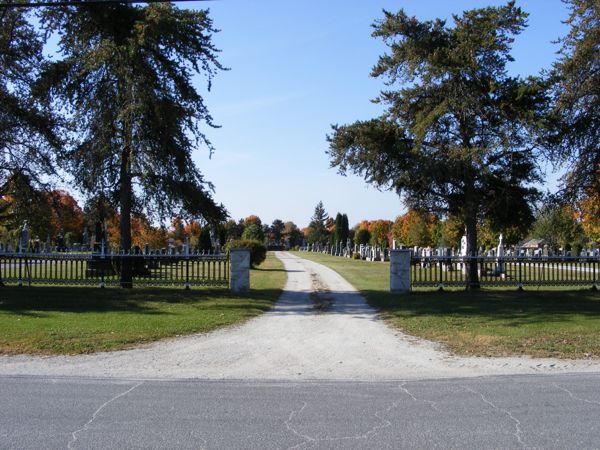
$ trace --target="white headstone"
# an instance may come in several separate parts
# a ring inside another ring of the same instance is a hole
[[[465,235],[463,235],[461,239],[460,251],[459,255],[462,256],[467,256],[467,236]]]
[[[504,255],[503,236],[501,233],[499,236],[499,244],[498,244],[496,253],[498,258],[502,258]]]

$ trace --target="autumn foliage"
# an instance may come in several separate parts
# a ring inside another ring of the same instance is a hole
[[[593,192],[584,198],[580,203],[580,213],[579,218],[581,221],[585,234],[594,242],[600,242],[600,192]]]
[[[394,239],[399,243],[409,246],[436,246],[438,238],[439,219],[436,215],[421,213],[415,210],[411,209],[406,214],[397,217],[392,226],[392,234]]]

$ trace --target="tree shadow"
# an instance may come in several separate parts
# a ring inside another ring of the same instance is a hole
[[[253,267],[252,269],[253,271],[272,272],[284,272],[288,273],[299,272],[303,272],[300,270],[292,270],[276,268],[262,268],[258,267],[258,268]]]
[[[569,291],[493,291],[415,292],[404,294],[385,293],[378,291],[367,291],[363,292],[371,305],[385,312],[404,317],[437,316],[476,318],[490,321],[496,319],[505,321],[507,325],[517,327],[522,325],[546,322],[567,322],[573,320],[575,315],[582,316],[593,319],[600,319],[600,293],[587,290],[573,290]]]
[[[119,312],[155,315],[179,314],[158,309],[156,303],[196,305],[214,310],[240,309],[247,308],[268,311],[280,295],[281,291],[277,289],[252,290],[243,294],[234,294],[224,288],[202,288],[189,290],[170,288],[137,288],[131,289],[87,287],[49,287],[45,286],[23,287],[3,286],[0,290],[0,311],[28,317],[46,317],[52,312],[87,313]]]

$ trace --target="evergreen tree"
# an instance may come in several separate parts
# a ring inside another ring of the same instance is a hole
[[[279,219],[275,219],[270,227],[270,232],[275,242],[281,242],[282,236],[282,234],[285,228],[285,224]]]
[[[329,217],[324,208],[322,201],[319,201],[315,208],[314,214],[311,218],[311,221],[309,225],[308,242],[312,244],[313,243],[318,243],[322,244],[327,242],[329,234],[325,225]]]
[[[344,213],[342,216],[341,229],[342,229],[340,237],[343,244],[345,246],[350,235],[349,224],[347,215]]]
[[[343,223],[342,214],[338,212],[336,215],[335,222],[334,241],[335,245],[339,245],[340,242],[342,242],[343,227]]]
[[[44,84],[49,90],[58,108],[67,110],[73,129],[77,131],[75,142],[65,155],[69,170],[78,186],[87,192],[103,193],[120,207],[120,247],[126,251],[131,248],[131,215],[134,210],[146,211],[150,217],[164,217],[178,215],[187,218],[201,218],[212,223],[220,222],[226,215],[224,208],[211,198],[212,185],[206,182],[192,160],[192,151],[196,145],[205,144],[212,152],[212,147],[200,129],[202,122],[212,127],[212,119],[200,94],[191,82],[194,73],[207,76],[209,89],[213,75],[222,68],[216,57],[217,52],[211,41],[214,30],[207,11],[180,10],[169,3],[155,3],[144,6],[112,4],[87,4],[49,9],[44,12],[44,22],[48,30],[58,33],[62,59],[48,65],[44,75]],[[124,287],[131,287],[131,271],[128,264],[122,264],[121,280]]]
[[[356,243],[360,245],[361,244],[365,245],[369,243],[371,238],[371,236],[368,230],[366,229],[360,229],[356,231],[355,239]]]
[[[385,17],[374,25],[373,36],[382,38],[391,52],[380,57],[372,72],[373,77],[385,77],[390,90],[382,92],[377,101],[388,105],[386,116],[345,126],[334,126],[329,149],[331,164],[343,174],[350,171],[363,176],[368,183],[399,192],[408,206],[421,210],[460,216],[466,225],[468,255],[475,255],[477,250],[477,221],[487,217],[498,229],[516,223],[526,227],[534,220],[530,205],[538,192],[530,184],[539,180],[533,130],[543,115],[547,102],[544,86],[535,79],[524,80],[507,76],[506,64],[511,61],[510,46],[515,36],[525,27],[527,15],[511,1],[506,6],[475,9],[454,17],[454,27],[441,20],[422,22],[402,11],[395,14],[384,11]],[[471,289],[479,287],[476,264],[471,264],[468,276]]]
[[[60,147],[60,141],[57,135],[55,119],[36,94],[35,85],[41,67],[44,61],[42,50],[44,42],[43,36],[37,32],[29,20],[29,14],[24,9],[10,8],[1,8],[0,13],[0,190],[14,176],[28,180],[27,184],[36,189],[47,186],[47,175],[55,175],[55,155]],[[35,202],[36,198],[30,200]]]
[[[569,34],[562,40],[561,57],[555,65],[551,74],[551,79],[554,83],[556,98],[555,113],[558,118],[558,124],[550,138],[553,159],[557,162],[568,162],[569,170],[563,180],[565,192],[570,200],[600,193],[600,3],[596,0],[565,0],[572,11],[567,22],[571,27]]]

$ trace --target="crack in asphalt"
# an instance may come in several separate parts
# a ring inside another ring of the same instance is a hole
[[[142,381],[125,391],[115,396],[107,401],[98,408],[92,415],[89,421],[85,423],[83,427],[71,433],[71,440],[68,444],[67,449],[73,449],[73,446],[78,439],[77,435],[82,432],[86,431],[96,418],[101,411],[107,406],[114,401],[128,394],[138,387],[145,383]]]
[[[288,431],[292,433],[305,441],[301,443],[294,446],[288,448],[288,450],[296,449],[300,448],[308,443],[314,443],[315,439],[307,435],[304,435],[299,432],[293,427],[291,426],[291,422],[297,414],[299,414],[306,408],[308,404],[307,402],[303,402],[303,406],[298,410],[292,410],[288,418],[284,423]]]
[[[521,422],[516,418],[513,415],[509,410],[499,407],[486,398],[482,393],[476,391],[469,387],[466,387],[466,391],[467,390],[475,394],[480,396],[483,402],[489,405],[493,408],[506,414],[515,424],[516,432],[512,434],[516,437],[516,439],[523,448],[527,448],[521,437],[522,430],[521,427]]]
[[[290,414],[287,421],[284,422],[288,431],[289,431],[305,441],[288,448],[290,450],[303,448],[307,445],[312,446],[320,442],[329,442],[349,440],[366,440],[376,435],[382,430],[392,425],[390,421],[381,416],[381,414],[386,414],[398,407],[400,400],[399,400],[382,410],[377,410],[373,415],[377,418],[380,423],[372,427],[367,431],[359,435],[332,437],[327,436],[322,438],[318,438],[303,434],[291,425],[291,421],[304,410],[308,406],[308,402],[304,402],[302,407],[298,410],[293,410]]]
[[[419,399],[416,397],[405,387],[408,382],[403,382],[399,387],[402,391],[412,398],[414,401],[419,402],[425,403],[430,405],[432,409],[436,410],[436,411],[440,412],[440,410],[437,406],[437,403],[433,401],[423,399]]]
[[[571,392],[571,391],[557,383],[553,383],[553,384],[556,388],[565,392],[572,398],[576,400],[581,401],[586,403],[600,405],[600,402],[592,400],[585,399],[577,396]]]

